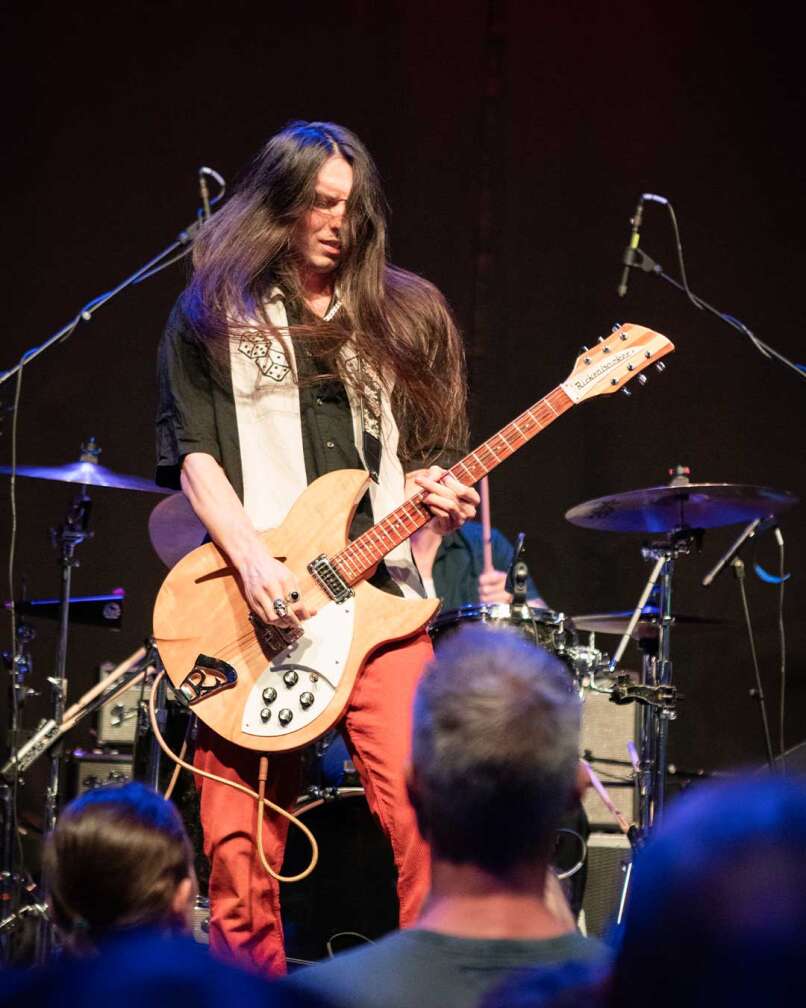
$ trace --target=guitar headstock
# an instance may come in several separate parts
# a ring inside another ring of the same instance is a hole
[[[627,323],[618,327],[612,334],[581,354],[577,359],[573,370],[561,387],[575,404],[590,398],[618,391],[642,371],[674,350],[674,345],[663,335],[638,324]]]

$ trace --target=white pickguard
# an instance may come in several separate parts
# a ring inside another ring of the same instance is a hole
[[[353,636],[355,599],[350,598],[342,603],[330,602],[314,616],[303,623],[304,634],[299,640],[277,655],[253,685],[244,708],[242,731],[247,734],[269,738],[287,735],[307,725],[323,712],[332,699],[345,668]],[[299,700],[305,692],[314,695],[313,703],[305,709]],[[296,672],[297,683],[289,687],[283,679],[287,672]],[[292,718],[286,725],[281,724],[280,711],[291,711]],[[264,690],[276,690],[276,699],[270,702],[264,701]],[[268,720],[263,720],[261,713],[265,710],[271,711]]]

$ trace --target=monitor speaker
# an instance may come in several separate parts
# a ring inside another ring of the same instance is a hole
[[[591,833],[588,838],[587,877],[580,925],[584,924],[585,934],[601,937],[616,919],[626,876],[626,869],[630,862],[631,854],[629,841],[623,834]]]
[[[582,711],[580,748],[583,755],[588,754],[593,768],[602,781],[612,802],[629,821],[635,821],[637,814],[635,788],[633,782],[627,747],[628,742],[638,740],[638,704],[617,705],[611,702],[608,695],[585,690]],[[583,804],[592,831],[618,830],[618,825],[595,791],[589,787],[583,799]],[[616,760],[616,764],[602,763],[598,760]]]

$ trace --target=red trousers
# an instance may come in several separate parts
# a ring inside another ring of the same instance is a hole
[[[411,710],[415,687],[433,651],[427,633],[413,640],[388,646],[374,654],[357,680],[344,721],[349,746],[371,810],[390,840],[397,871],[401,927],[410,926],[416,919],[431,882],[429,849],[420,835],[406,794],[404,774],[410,753]],[[211,905],[210,940],[212,951],[263,972],[282,974],[286,970],[278,883],[263,870],[256,851],[256,801],[218,782],[197,778],[200,782],[200,811],[206,854],[211,864],[209,893]],[[260,753],[228,743],[200,723],[194,764],[199,768],[256,789]],[[300,755],[293,753],[269,758],[268,798],[290,810],[301,793]],[[280,873],[289,821],[275,813],[268,813],[263,845],[270,864]]]

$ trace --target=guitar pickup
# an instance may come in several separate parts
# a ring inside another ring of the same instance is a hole
[[[218,693],[235,685],[237,681],[237,673],[231,665],[219,659],[200,654],[196,660],[193,668],[176,690],[177,697],[188,705],[192,706]]]

